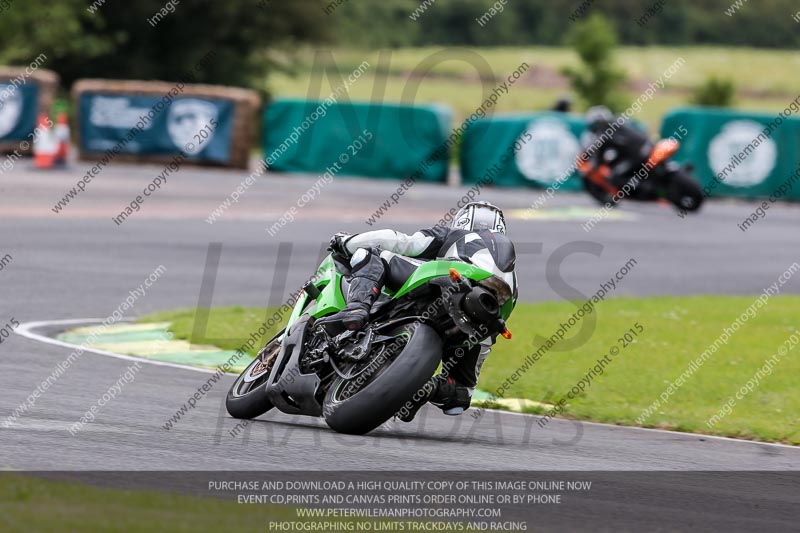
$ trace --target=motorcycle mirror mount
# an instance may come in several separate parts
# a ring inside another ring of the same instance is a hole
[[[321,293],[319,289],[310,281],[303,285],[302,290],[313,300],[317,300]]]

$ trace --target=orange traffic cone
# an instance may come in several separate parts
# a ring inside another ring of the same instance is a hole
[[[52,168],[55,163],[55,159],[58,152],[58,141],[54,133],[49,126],[49,120],[46,114],[40,114],[38,121],[33,144],[34,164],[35,168],[44,169]]]
[[[55,128],[55,135],[57,142],[57,152],[55,158],[55,163],[60,164],[66,164],[68,155],[70,136],[69,126],[68,122],[67,115],[64,111],[58,112]]]

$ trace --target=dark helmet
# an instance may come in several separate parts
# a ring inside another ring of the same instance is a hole
[[[572,105],[572,101],[570,97],[566,96],[560,96],[552,108],[553,111],[564,113],[568,113],[571,109]]]
[[[586,126],[591,131],[595,132],[607,128],[610,123],[614,118],[613,113],[605,106],[593,106],[586,111],[585,118]]]

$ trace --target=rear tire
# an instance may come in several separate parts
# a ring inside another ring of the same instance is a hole
[[[226,409],[232,417],[240,419],[251,419],[262,415],[274,407],[267,397],[265,385],[271,372],[271,364],[277,357],[281,345],[279,340],[276,336],[263,348],[264,358],[269,362],[265,365],[260,357],[255,358],[238,377],[229,391],[226,398]],[[273,361],[268,361],[271,355]]]
[[[667,199],[679,209],[686,212],[696,212],[701,206],[704,199],[702,190],[693,177],[683,172],[675,172],[671,177],[667,190]]]
[[[390,419],[428,382],[436,370],[441,360],[443,343],[438,333],[429,326],[420,324],[403,326],[412,335],[399,354],[390,359],[389,363],[378,367],[365,381],[364,386],[357,383],[360,376],[348,381],[338,376],[329,388],[324,401],[323,412],[327,424],[337,432],[358,435],[366,434]]]

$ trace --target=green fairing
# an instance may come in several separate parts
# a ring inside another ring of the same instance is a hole
[[[399,298],[414,289],[435,278],[449,276],[449,272],[451,268],[456,269],[462,276],[475,281],[479,281],[491,277],[490,273],[474,266],[460,261],[431,261],[420,265],[402,287],[395,293],[394,298]]]
[[[473,281],[481,281],[486,279],[492,277],[491,273],[470,264],[459,261],[452,261],[438,260],[424,263],[420,265],[406,282],[393,296],[393,298],[398,298],[406,294],[412,290],[436,278],[448,276],[451,268],[455,269],[464,277]],[[514,306],[514,300],[510,299],[501,307],[500,314],[504,320],[509,318]]]
[[[305,309],[308,296],[304,291],[300,294],[287,324],[287,329],[299,319],[304,311],[316,318],[336,312],[344,308],[346,302],[341,290],[341,281],[342,275],[336,268],[332,259],[329,254],[321,263],[315,276],[315,286],[321,290],[319,298]]]
[[[509,298],[511,299],[507,300],[500,310],[500,315],[504,320],[508,320],[512,312],[516,302],[513,298]]]
[[[341,288],[341,281],[342,275],[336,268],[330,255],[323,260],[318,269],[315,284],[321,291],[319,298],[306,307],[308,296],[305,292],[300,293],[288,322],[287,329],[305,313],[317,318],[331,314],[344,308],[346,303]],[[406,282],[391,298],[395,299],[399,298],[433,279],[448,276],[451,268],[456,270],[464,277],[474,281],[481,281],[492,276],[489,272],[469,264],[458,261],[440,261],[427,262],[420,265]],[[509,300],[501,307],[501,315],[505,320],[509,317],[513,308],[513,301]]]

